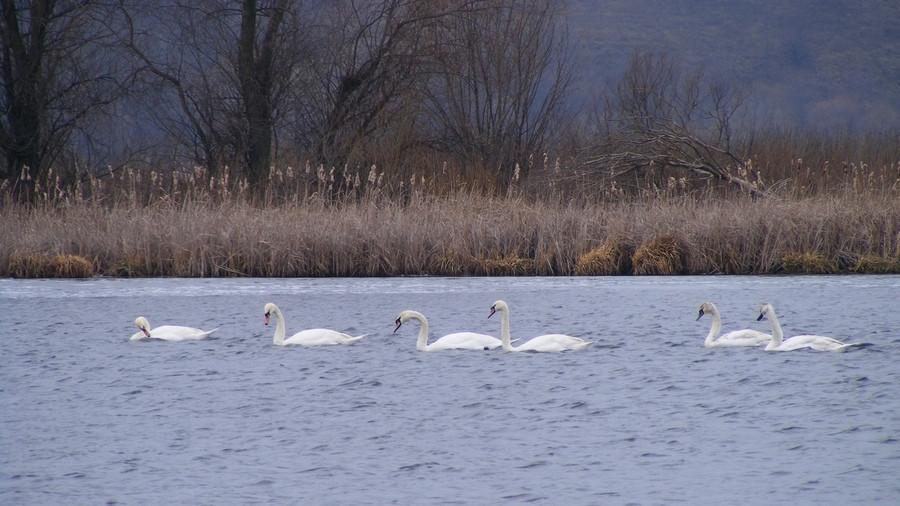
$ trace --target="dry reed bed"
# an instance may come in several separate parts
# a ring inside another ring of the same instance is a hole
[[[22,277],[145,276],[249,276],[272,277],[319,276],[470,275],[753,274],[788,272],[899,272],[900,201],[888,198],[831,197],[803,200],[767,199],[761,202],[742,199],[701,201],[682,199],[599,205],[553,204],[465,195],[439,198],[417,198],[403,205],[381,200],[330,206],[315,202],[262,209],[239,203],[196,203],[108,208],[87,203],[53,208],[8,206],[0,211],[0,275]]]

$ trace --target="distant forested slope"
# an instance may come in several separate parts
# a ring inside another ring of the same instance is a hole
[[[690,68],[701,66],[716,74],[746,84],[753,93],[747,104],[758,120],[801,127],[854,128],[900,127],[900,0],[794,0],[787,2],[772,0],[570,0],[568,9],[574,47],[587,84],[593,86],[618,77],[633,51],[666,51]]]

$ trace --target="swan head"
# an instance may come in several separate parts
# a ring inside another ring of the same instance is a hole
[[[717,313],[717,309],[713,303],[709,302],[705,302],[700,305],[697,320],[698,322],[703,315],[708,313],[713,314]]]
[[[270,316],[273,314],[278,314],[279,310],[277,306],[273,303],[267,303],[264,308],[264,324],[267,325],[269,324]]]
[[[497,312],[508,311],[508,304],[501,300],[497,300],[491,307],[490,312],[488,318],[492,316]]]
[[[408,311],[402,311],[398,316],[395,321],[395,325],[394,332],[395,332],[400,328],[402,324],[410,318]]]
[[[403,310],[398,316],[395,321],[395,325],[394,332],[398,330],[403,323],[411,319],[415,319],[419,321],[427,329],[427,321],[424,316],[424,315],[416,311],[410,310]]]
[[[136,319],[134,323],[144,334],[148,339],[150,336],[150,330],[151,328],[149,322],[145,317],[141,316]]]
[[[767,317],[767,315],[774,313],[774,309],[771,303],[766,302],[761,305],[759,318],[758,316],[757,321],[761,321]]]

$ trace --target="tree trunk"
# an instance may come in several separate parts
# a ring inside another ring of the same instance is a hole
[[[37,182],[45,178],[48,165],[44,155],[43,120],[45,110],[47,82],[42,70],[49,16],[53,9],[53,1],[37,0],[33,2],[29,18],[30,32],[26,34],[21,33],[19,16],[14,0],[0,0],[0,26],[2,30],[2,76],[5,93],[4,101],[6,106],[5,121],[0,124],[0,144],[6,159],[0,178],[10,180],[20,197],[26,200],[33,199]]]

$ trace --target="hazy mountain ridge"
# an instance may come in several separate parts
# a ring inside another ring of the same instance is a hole
[[[748,86],[752,93],[748,105],[759,121],[802,126],[875,128],[900,126],[900,0],[798,0],[790,2],[759,0],[730,1],[714,0],[570,0],[568,9],[572,39],[586,86],[595,86],[620,76],[630,56],[637,50],[666,51],[690,68],[701,66],[718,75],[735,79]]]

